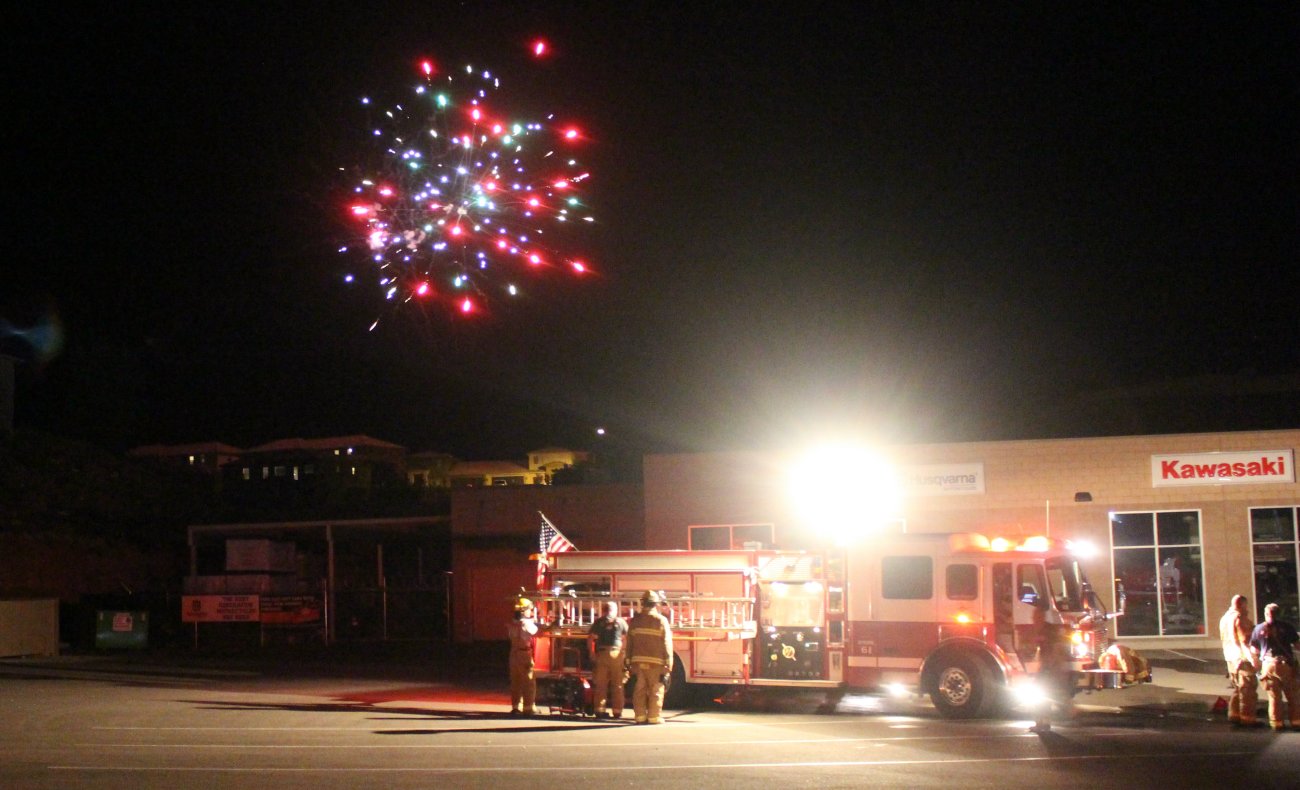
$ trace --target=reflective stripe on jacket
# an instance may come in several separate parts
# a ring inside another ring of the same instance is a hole
[[[673,649],[671,627],[666,618],[655,610],[637,613],[629,623],[628,642],[628,662],[664,666],[671,669]]]

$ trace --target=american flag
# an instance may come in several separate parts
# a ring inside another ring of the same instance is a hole
[[[545,581],[544,575],[548,566],[546,558],[548,554],[577,549],[539,510],[541,520],[541,526],[539,538],[539,552],[537,570],[537,588],[541,589]]]

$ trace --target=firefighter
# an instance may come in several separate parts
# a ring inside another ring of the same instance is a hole
[[[1249,643],[1254,626],[1247,612],[1247,598],[1239,594],[1232,597],[1230,606],[1220,620],[1219,631],[1228,675],[1233,689],[1228,708],[1228,719],[1233,725],[1253,727],[1257,722],[1257,655]]]
[[[1287,717],[1283,715],[1284,705],[1288,710],[1291,729],[1300,729],[1300,701],[1297,697],[1297,669],[1293,647],[1300,639],[1294,626],[1280,618],[1278,614],[1280,608],[1277,603],[1270,603],[1265,608],[1265,622],[1256,626],[1251,635],[1250,645],[1257,650],[1261,660],[1261,671],[1260,678],[1268,694],[1270,724],[1273,730],[1280,731],[1285,727]]]
[[[630,621],[627,655],[627,664],[636,681],[634,686],[633,701],[635,720],[637,724],[663,724],[661,713],[665,694],[665,687],[673,667],[673,654],[672,631],[669,622],[656,608],[663,602],[662,594],[648,590],[642,595],[640,610]]]
[[[626,678],[625,672],[624,645],[628,631],[628,622],[618,616],[618,603],[611,600],[602,603],[602,616],[594,621],[589,630],[589,637],[594,660],[593,683],[593,712],[597,718],[621,718],[625,702],[624,685]],[[606,710],[607,700],[613,713]]]
[[[533,672],[533,658],[534,646],[538,630],[533,603],[528,598],[520,596],[515,601],[513,617],[507,624],[507,632],[509,643],[509,671],[511,695],[511,715],[535,716],[536,683]]]
[[[1054,704],[1059,704],[1068,713],[1072,694],[1072,673],[1069,655],[1069,646],[1058,614],[1050,608],[1050,601],[1044,596],[1034,595],[1031,601],[1033,607],[1032,628],[1033,638],[1037,644],[1037,653],[1039,668],[1036,679],[1043,696],[1036,710],[1035,724],[1030,728],[1030,732],[1044,734],[1051,731],[1051,713]]]

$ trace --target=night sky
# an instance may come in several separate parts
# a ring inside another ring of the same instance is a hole
[[[934,442],[1300,426],[1300,346],[1297,342],[1299,12],[1294,4],[798,3],[423,3],[215,3],[99,4],[95,10],[29,9],[8,24],[8,244],[0,317],[23,329],[57,314],[64,343],[40,356],[19,336],[2,342],[25,361],[19,372],[17,422],[123,449],[137,444],[218,441],[244,446],[282,438],[364,433],[418,450],[450,451],[464,458],[512,457],[544,445],[699,450],[792,445],[817,437]],[[343,284],[349,182],[338,170],[356,164],[367,142],[359,96],[406,89],[421,58],[491,67],[524,103],[560,109],[582,122],[596,224],[575,241],[597,270],[588,277],[545,276],[523,297],[466,320],[440,307],[385,306],[378,289]],[[545,61],[529,57],[527,44],[540,35],[553,47]]]

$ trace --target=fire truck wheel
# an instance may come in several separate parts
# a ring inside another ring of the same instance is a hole
[[[675,658],[673,669],[666,688],[664,707],[672,708],[682,708],[687,706],[690,702],[691,687],[686,683],[684,669],[679,658]]]
[[[991,683],[988,672],[976,658],[959,654],[951,654],[940,658],[937,669],[932,676],[929,691],[933,703],[941,715],[950,718],[974,718],[982,715],[985,701],[990,692]]]

